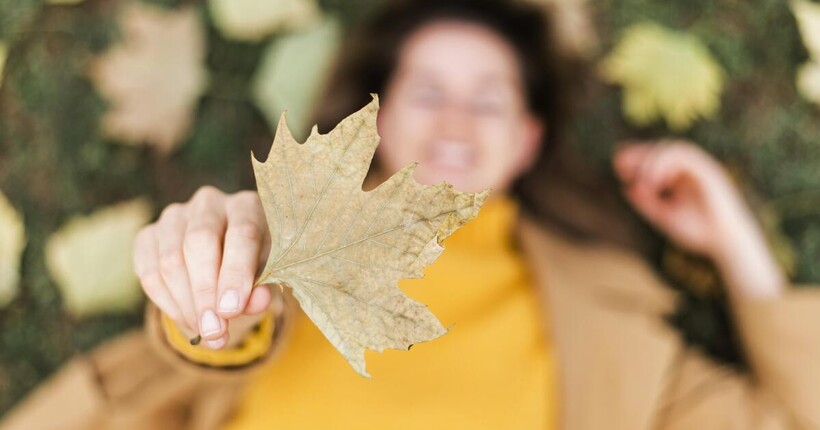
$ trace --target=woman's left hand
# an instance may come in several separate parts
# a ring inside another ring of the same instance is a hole
[[[713,260],[732,289],[744,295],[759,296],[772,296],[779,293],[785,280],[768,246],[761,230],[739,192],[720,163],[698,146],[686,141],[664,141],[652,144],[644,143],[623,145],[617,149],[613,160],[616,173],[624,183],[626,197],[641,215],[678,245],[689,251],[707,256]]]

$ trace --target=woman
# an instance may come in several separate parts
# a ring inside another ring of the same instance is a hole
[[[249,191],[228,195],[206,186],[185,203],[168,206],[157,222],[142,230],[136,244],[135,267],[151,303],[147,315],[149,347],[144,334],[133,334],[75,362],[9,419],[6,428],[48,428],[38,412],[63,417],[54,428],[346,428],[755,429],[820,428],[820,341],[815,334],[820,325],[820,295],[810,290],[791,291],[740,194],[714,159],[690,143],[631,144],[618,149],[613,167],[625,186],[625,197],[648,222],[682,248],[710,257],[723,275],[750,367],[748,375],[724,368],[684,344],[663,318],[674,309],[676,297],[636,254],[611,245],[559,232],[545,208],[538,182],[544,178],[566,122],[566,73],[536,8],[497,0],[420,0],[391,3],[363,27],[340,66],[320,112],[320,123],[326,128],[365,103],[370,92],[383,94],[378,126],[382,139],[372,177],[374,184],[411,161],[420,161],[416,179],[425,184],[447,180],[465,191],[497,190],[477,218],[445,242],[447,250],[422,279],[401,284],[410,295],[428,305],[450,330],[446,336],[404,352],[367,357],[373,381],[358,377],[278,289],[251,288],[269,237],[258,195]],[[204,343],[191,347],[185,340],[200,334]]]

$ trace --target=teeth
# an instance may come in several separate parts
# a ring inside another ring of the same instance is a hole
[[[473,165],[475,156],[474,151],[471,145],[459,142],[449,141],[440,141],[433,144],[429,153],[429,161],[434,164],[440,167],[454,169],[466,169]]]

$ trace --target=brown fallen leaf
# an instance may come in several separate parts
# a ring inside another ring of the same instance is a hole
[[[131,145],[150,144],[163,154],[168,154],[180,144],[186,136],[194,117],[194,109],[207,84],[207,72],[205,68],[205,33],[196,10],[190,7],[173,10],[141,3],[135,3],[128,6],[119,18],[124,40],[93,60],[90,70],[90,76],[97,89],[110,105],[102,120],[103,131],[109,137]]]
[[[328,134],[319,134],[315,126],[305,144],[297,144],[289,130],[283,113],[266,163],[253,160],[255,174],[271,235],[271,250],[263,272],[256,284],[276,284],[289,287],[307,315],[359,374],[370,377],[365,368],[364,350],[407,349],[414,344],[439,337],[447,331],[426,306],[407,297],[397,286],[399,279],[423,277],[422,270],[443,252],[442,241],[478,213],[489,192],[463,193],[445,183],[429,186],[418,184],[413,177],[415,163],[404,168],[373,190],[364,192],[362,186],[379,139],[376,130],[378,99],[375,95],[374,100],[361,110],[347,118]]]

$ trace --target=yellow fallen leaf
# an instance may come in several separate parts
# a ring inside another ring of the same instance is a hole
[[[173,11],[141,3],[134,3],[128,7],[120,18],[124,41],[94,60],[91,69],[91,78],[99,92],[111,103],[103,119],[103,129],[108,137],[130,144],[150,144],[167,154],[179,144],[188,132],[197,102],[207,83],[207,75],[204,64],[205,48],[205,34],[195,9],[189,8]]]
[[[600,76],[609,83],[620,84],[623,88],[623,110],[627,119],[639,126],[648,125],[660,117],[664,118],[671,129],[679,131],[689,128],[698,117],[711,118],[717,111],[724,82],[724,72],[705,46],[694,36],[664,28],[652,23],[642,23],[628,28],[614,50],[602,62],[599,67]]]
[[[323,79],[327,73],[337,46],[340,34],[340,26],[334,19],[326,19],[316,25],[299,32],[278,38],[267,47],[253,81],[253,99],[263,112],[271,127],[274,128],[283,110],[287,107],[289,123],[296,138],[301,139],[306,135],[314,102]]]
[[[280,29],[294,29],[311,23],[319,17],[319,9],[315,0],[209,0],[208,4],[210,13],[215,26],[226,38],[245,41],[257,41]]]
[[[15,298],[19,290],[20,272],[20,264],[23,251],[26,243],[24,222],[22,217],[11,205],[5,196],[0,192],[0,308],[6,306]]]
[[[140,198],[101,209],[88,216],[73,218],[47,239],[45,257],[47,268],[62,294],[64,306],[70,314],[79,317],[95,314],[131,310],[142,301],[142,295],[137,278],[133,270],[133,241],[139,229],[149,222],[152,214],[150,204],[144,199]]]
[[[443,250],[442,241],[478,213],[489,192],[463,193],[444,183],[433,186],[419,185],[413,178],[415,163],[407,166],[373,190],[364,193],[361,187],[379,140],[376,130],[377,99],[344,120],[328,134],[319,134],[315,126],[305,144],[298,144],[288,130],[284,113],[266,163],[253,160],[257,183],[270,231],[272,243],[268,260],[257,284],[288,285],[306,314],[359,374],[369,377],[365,367],[364,350],[407,349],[414,344],[440,337],[447,331],[426,306],[407,297],[397,286],[399,279],[423,277],[422,270],[436,259]]]

